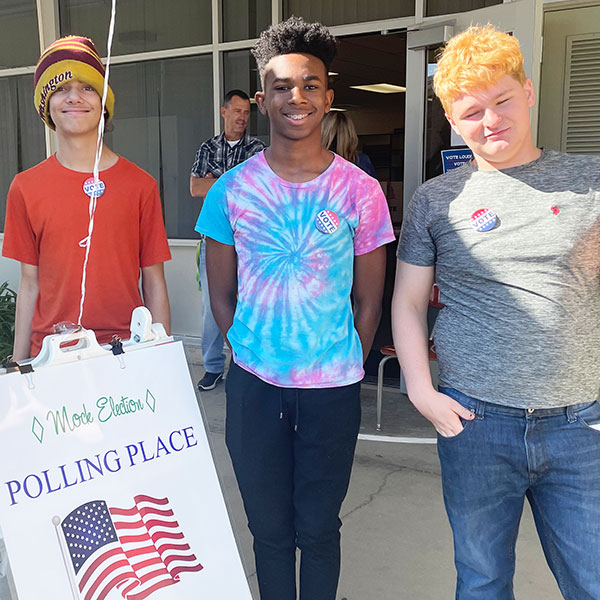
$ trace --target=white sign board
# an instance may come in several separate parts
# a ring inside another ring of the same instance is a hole
[[[119,359],[111,354],[74,363],[39,368],[30,375],[15,373],[0,376],[0,519],[19,600],[59,599],[64,600],[143,600],[251,599],[180,341],[124,353]]]

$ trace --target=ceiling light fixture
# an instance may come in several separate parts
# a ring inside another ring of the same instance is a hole
[[[388,94],[395,93],[401,93],[406,91],[405,87],[400,86],[387,83],[378,83],[380,84],[358,85],[349,87],[356,89],[378,93]]]

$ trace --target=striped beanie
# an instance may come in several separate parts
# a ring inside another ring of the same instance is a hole
[[[48,46],[41,56],[36,66],[34,77],[34,102],[36,110],[41,118],[51,129],[55,129],[49,115],[49,99],[59,85],[70,80],[76,80],[84,82],[92,86],[101,98],[103,93],[105,70],[98,53],[92,41],[88,38],[77,36],[68,36],[57,40]],[[114,103],[114,95],[109,85],[106,102],[106,109],[108,113],[108,120],[113,117]]]

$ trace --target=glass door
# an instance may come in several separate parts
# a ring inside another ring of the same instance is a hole
[[[491,23],[500,29],[516,36],[520,43],[524,58],[526,73],[532,80],[536,93],[539,86],[542,11],[541,0],[517,0],[477,10],[427,20],[418,30],[409,31],[407,37],[406,116],[404,199],[405,204],[409,201],[417,187],[424,181],[442,172],[440,150],[460,146],[461,140],[452,137],[441,106],[432,91],[431,82],[436,66],[436,53],[449,38],[473,24],[485,25]],[[537,133],[537,110],[535,106],[532,110],[532,127],[535,140]]]

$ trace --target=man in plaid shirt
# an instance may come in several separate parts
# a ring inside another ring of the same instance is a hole
[[[197,151],[190,178],[190,192],[192,196],[204,198],[210,188],[223,173],[263,150],[266,146],[260,139],[249,136],[246,130],[250,113],[250,103],[248,95],[242,91],[236,89],[227,93],[220,111],[224,121],[224,132],[204,142]],[[199,279],[203,304],[203,320],[202,351],[205,374],[198,384],[198,388],[202,391],[212,390],[223,378],[225,357],[223,353],[224,341],[212,314],[208,290],[205,256],[205,245],[201,239],[198,248],[197,256]]]

